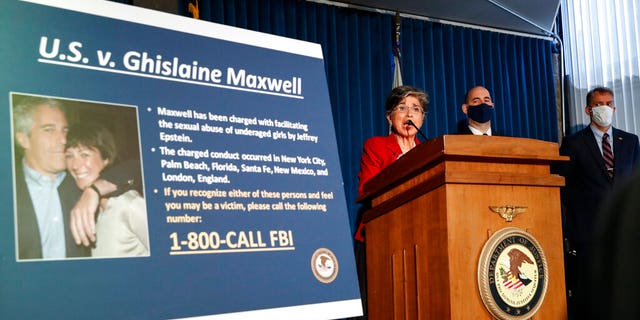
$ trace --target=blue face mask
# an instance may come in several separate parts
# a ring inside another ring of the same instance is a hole
[[[476,106],[468,106],[467,113],[468,117],[476,122],[481,123],[485,123],[492,120],[494,108],[487,104],[484,103]]]

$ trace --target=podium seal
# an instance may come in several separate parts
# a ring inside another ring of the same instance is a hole
[[[548,284],[548,267],[544,253],[538,241],[530,234],[520,229],[509,227],[500,230],[490,237],[483,247],[478,264],[478,286],[483,303],[488,310],[495,318],[503,320],[522,320],[531,318],[539,309],[544,299]]]

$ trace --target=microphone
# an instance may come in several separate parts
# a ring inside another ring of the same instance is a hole
[[[428,140],[427,138],[421,131],[413,122],[414,121],[410,120],[411,119],[407,120],[406,124],[413,126],[417,131],[420,135],[425,141]]]

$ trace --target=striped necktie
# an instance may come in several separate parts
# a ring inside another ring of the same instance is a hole
[[[613,178],[614,172],[614,159],[612,149],[610,144],[608,140],[609,135],[606,132],[603,136],[602,143],[603,158],[605,163],[605,167],[607,171],[609,178]]]

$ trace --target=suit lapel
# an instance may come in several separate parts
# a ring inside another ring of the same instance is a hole
[[[386,148],[387,148],[390,154],[392,154],[394,162],[399,156],[400,156],[402,152],[396,139],[394,134],[390,134],[387,138],[388,140],[386,144]]]
[[[17,201],[16,205],[18,233],[18,255],[19,259],[42,259],[42,254],[41,239],[35,212],[28,188],[26,184],[25,176],[22,167],[22,163],[18,163],[15,170],[16,178],[16,195]]]
[[[397,160],[399,156],[403,155],[402,154],[402,151],[400,146],[396,139],[395,135],[393,133],[388,136],[387,135],[386,148],[388,149],[389,153],[393,155],[393,161]],[[414,138],[414,139],[416,146],[420,144],[420,142],[418,138]]]
[[[601,152],[597,144],[596,139],[594,135],[589,126],[583,130],[584,134],[582,136],[582,140],[588,150],[588,152],[593,158],[598,169],[603,177],[607,180],[609,179],[607,172],[606,172],[604,160]]]

